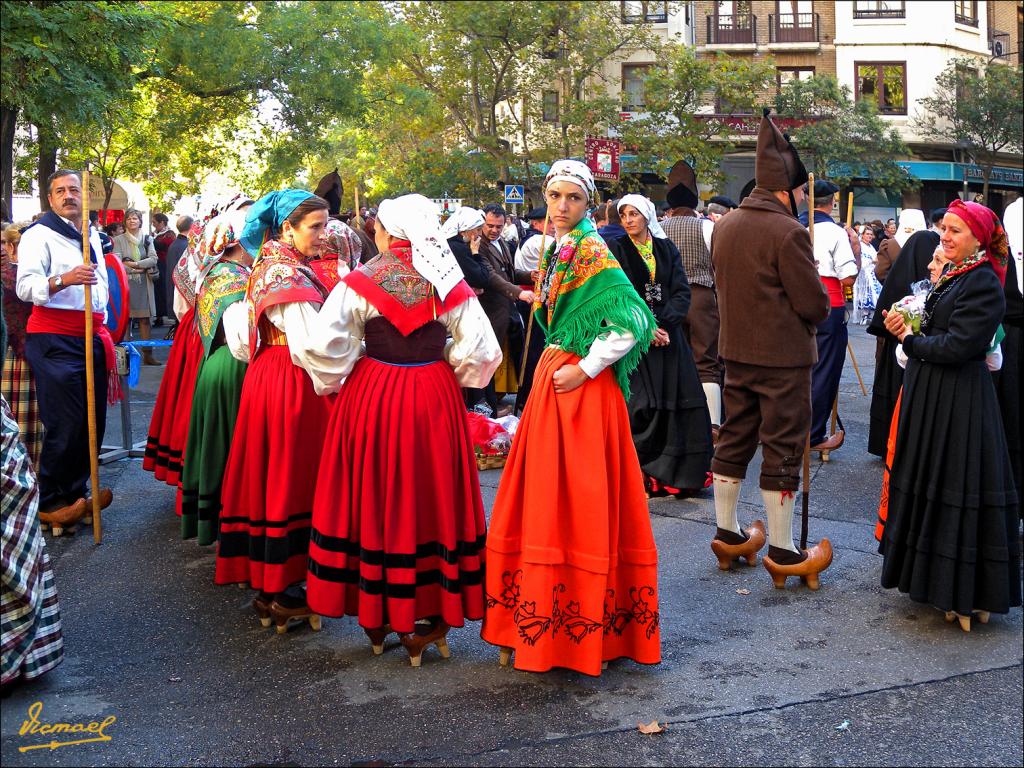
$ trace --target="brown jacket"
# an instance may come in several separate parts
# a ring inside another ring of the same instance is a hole
[[[894,238],[886,238],[878,247],[875,269],[875,275],[879,282],[883,284],[892,267],[898,257],[901,250],[900,246]]]
[[[488,266],[487,286],[479,298],[480,304],[491,323],[499,343],[503,343],[507,335],[509,323],[513,316],[514,304],[522,290],[519,285],[532,285],[530,273],[514,269],[514,260],[507,246],[501,237],[498,241],[491,242],[483,238],[480,245],[480,261]]]
[[[816,325],[828,317],[830,306],[828,296],[819,278],[808,233],[786,206],[779,202],[770,191],[756,187],[738,208],[717,222],[712,235],[711,254],[715,272],[720,312],[719,354],[726,360],[769,367],[809,366],[817,362]]]

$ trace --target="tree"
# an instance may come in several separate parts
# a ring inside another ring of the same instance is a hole
[[[982,196],[987,201],[992,170],[998,161],[1000,153],[1020,154],[1024,148],[1024,110],[1020,97],[1024,83],[1022,66],[1015,67],[994,63],[981,67],[976,59],[959,58],[953,60],[938,77],[933,95],[919,100],[919,110],[914,123],[922,137],[954,144],[982,169],[984,181]]]
[[[875,105],[868,99],[852,101],[848,87],[840,85],[834,76],[823,75],[804,80],[792,80],[782,88],[776,99],[778,116],[798,121],[789,133],[807,167],[819,177],[827,177],[842,187],[847,186],[854,177],[868,178],[877,188],[910,189],[919,184],[895,160],[908,156],[909,150],[896,129],[888,125],[878,114]]]
[[[713,58],[699,58],[690,47],[676,43],[665,49],[659,66],[653,68],[644,81],[644,114],[639,118],[625,123],[621,130],[624,143],[636,152],[640,165],[669,168],[678,158],[690,160],[699,179],[712,183],[721,182],[720,162],[723,156],[734,149],[735,128],[707,113],[709,105],[716,102],[737,115],[754,115],[759,96],[775,79],[775,70],[771,61],[753,61],[720,54]]]
[[[32,0],[28,2],[0,2],[0,110],[0,196],[9,210],[13,189],[13,152],[15,131],[19,118],[37,127],[40,174],[44,182],[47,169],[55,167],[59,132],[64,125],[99,119],[108,104],[133,85],[133,68],[143,60],[148,39],[162,28],[165,20],[159,10],[141,3],[55,0]],[[47,209],[46,194],[40,183],[41,205]]]

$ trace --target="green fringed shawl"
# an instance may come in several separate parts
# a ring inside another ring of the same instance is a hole
[[[652,343],[656,327],[655,317],[638,294],[590,220],[585,218],[568,234],[566,242],[560,246],[555,242],[543,255],[539,268],[545,279],[547,306],[540,306],[535,313],[535,319],[545,331],[548,341],[571,353],[585,357],[595,339],[605,337],[612,330],[631,333],[638,342],[627,354],[613,365],[615,377],[627,400],[630,396],[629,378]]]

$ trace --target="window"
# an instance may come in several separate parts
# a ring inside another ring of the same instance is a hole
[[[559,92],[556,90],[543,90],[543,100],[542,119],[544,122],[555,123],[559,122]]]
[[[905,18],[905,3],[901,0],[855,0],[854,7],[854,19],[885,18]]]
[[[892,62],[866,63],[856,62],[855,68],[856,96],[858,100],[867,99],[875,101],[881,114],[894,115],[907,115],[906,82],[906,62]]]
[[[644,81],[650,64],[624,64],[622,68],[622,89],[623,111],[638,111],[643,109],[645,105],[644,96]]]
[[[620,4],[621,8],[621,19],[623,23],[629,24],[645,22],[652,23],[662,23],[668,21],[668,5],[667,0],[622,0]]]
[[[954,0],[954,7],[955,21],[958,23],[975,27],[979,27],[978,14],[978,5],[977,0]]]
[[[957,103],[962,102],[969,98],[969,92],[973,84],[977,84],[977,79],[979,75],[977,68],[963,65],[957,65],[956,70],[957,79],[956,83],[955,92]]]
[[[815,67],[777,67],[777,89],[781,92],[782,88],[788,83],[794,81],[805,81],[811,79],[815,74]]]

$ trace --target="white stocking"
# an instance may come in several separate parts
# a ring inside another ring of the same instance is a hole
[[[770,545],[779,548],[786,549],[793,552],[799,551],[794,543],[792,529],[795,500],[795,492],[761,489],[762,497],[767,511],[769,538]]]
[[[703,383],[702,386],[705,394],[711,423],[716,426],[720,426],[722,422],[721,413],[721,389],[720,385],[712,383]]]
[[[737,518],[737,512],[738,498],[742,480],[738,478],[733,478],[717,474],[713,474],[714,499],[717,527],[739,534],[740,530]]]

